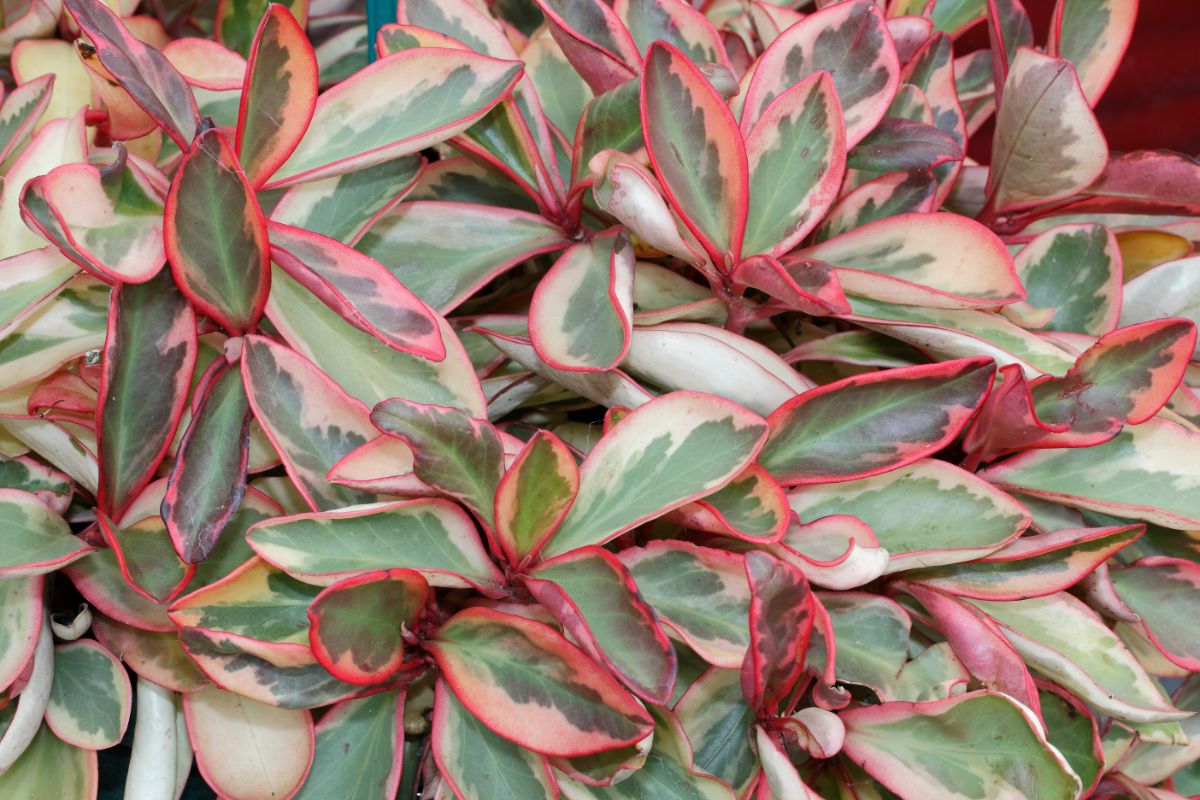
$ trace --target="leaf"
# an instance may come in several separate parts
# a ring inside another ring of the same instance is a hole
[[[45,800],[63,798],[80,799],[94,797],[98,790],[96,756],[93,752],[69,745],[56,737],[47,725],[41,725],[28,747],[6,772],[0,775],[0,792],[6,796]]]
[[[259,205],[227,139],[216,129],[209,129],[198,135],[174,178],[166,203],[165,242],[174,277],[192,304],[236,335],[252,330],[260,318],[270,287],[266,223]]]
[[[398,673],[405,663],[405,634],[414,630],[430,594],[429,586],[418,572],[394,569],[347,578],[323,590],[313,601],[308,612],[313,652],[319,662],[334,675],[350,683],[367,685],[384,682]]]
[[[628,161],[616,158],[611,154],[631,155],[638,152],[644,147],[643,126],[640,108],[641,82],[633,78],[616,87],[594,97],[587,103],[580,116],[573,120],[571,130],[575,133],[572,151],[572,179],[577,182],[585,178],[589,169],[594,172],[600,161],[596,156],[610,150],[610,160],[636,171],[638,177],[645,177],[658,193],[658,182],[649,176],[649,170],[644,168],[644,160]],[[622,181],[618,176],[610,174],[610,179],[623,183],[632,182],[627,178]],[[600,198],[597,194],[597,200],[603,207],[612,201]],[[593,189],[600,185],[600,180],[595,180]],[[618,204],[624,198],[614,197]],[[670,226],[674,226],[673,217]]]
[[[771,101],[808,76],[822,70],[831,74],[845,123],[847,148],[857,144],[884,116],[899,83],[898,57],[882,13],[874,4],[865,0],[853,0],[815,12],[789,28],[773,41],[754,66],[743,104],[742,127],[744,131],[764,114]]]
[[[1083,796],[1087,796],[1101,776],[1104,760],[1094,717],[1078,698],[1052,684],[1039,688],[1040,706],[1048,740],[1064,757],[1072,769],[1080,778],[1085,790]]]
[[[633,77],[640,60],[637,46],[621,21],[607,5],[597,0],[538,0],[538,5],[545,14],[551,34],[575,70],[589,85],[595,93],[600,94]]]
[[[1099,336],[1113,329],[1121,310],[1120,293],[1122,260],[1117,241],[1111,231],[1103,226],[1089,223],[1070,223],[1042,232],[1020,251],[1014,260],[1017,273],[1027,293],[1025,300],[1005,307],[1003,313],[1024,326],[1033,329],[1073,332]],[[1034,323],[1034,316],[1045,310],[1053,311],[1048,321]]]
[[[1109,571],[1109,578],[1121,601],[1140,618],[1142,628],[1153,643],[1173,663],[1189,671],[1196,670],[1200,662],[1200,645],[1191,626],[1185,621],[1193,618],[1200,600],[1200,571],[1193,562],[1181,559],[1148,556],[1132,565]]]
[[[1088,575],[1099,565],[1141,536],[1144,530],[1139,524],[1098,528],[1068,529],[1020,538],[974,562],[911,571],[905,574],[905,579],[931,586],[954,595],[985,600],[1020,600],[1064,591]]]
[[[4,161],[26,142],[36,124],[40,121],[51,100],[56,75],[49,73],[24,82],[6,95],[0,109],[0,162]]]
[[[44,583],[39,576],[9,577],[0,583],[0,685],[6,689],[12,685],[31,662],[42,628],[42,614],[44,590]]]
[[[923,213],[932,211],[937,184],[931,176],[916,174],[909,175],[893,174],[879,177],[865,183],[840,198],[817,228],[813,238],[815,242],[820,242],[876,220],[908,213]]]
[[[319,96],[308,130],[287,160],[264,187],[275,188],[366,168],[400,156],[410,155],[455,135],[483,116],[507,94],[521,74],[520,63],[495,59],[471,52],[436,48],[422,48],[400,52],[378,60]],[[374,90],[383,84],[390,88],[386,94]]]
[[[525,583],[534,596],[595,659],[606,667],[634,693],[648,702],[663,705],[668,703],[673,694],[676,676],[676,652],[659,626],[654,613],[638,594],[638,588],[630,572],[615,556],[597,547],[584,547],[542,563],[526,574]]]
[[[21,197],[21,215],[28,225],[57,246],[61,252],[75,263],[109,282],[141,283],[154,277],[166,261],[163,239],[163,203],[159,192],[143,172],[127,167],[123,150],[118,150],[118,156],[112,164],[99,168],[90,164],[65,164],[26,184]]]
[[[618,556],[629,569],[641,595],[666,627],[709,663],[732,670],[741,667],[749,642],[748,628],[750,593],[741,557],[728,552],[679,541],[656,541],[639,548],[627,548]]]
[[[860,592],[821,593],[817,599],[830,618],[836,644],[836,673],[838,682],[870,687],[882,698],[887,699],[897,683],[906,661],[911,623],[909,616],[898,604],[884,597]],[[810,667],[830,657],[828,645],[822,636],[810,645],[808,659]]]
[[[887,703],[841,712],[841,718],[846,726],[845,753],[882,784],[904,798],[935,797],[958,800],[967,798],[1046,795],[1066,798],[1078,796],[1081,783],[1058,752],[1049,746],[1038,720],[1025,708],[1005,695],[982,691],[929,703]]]
[[[539,282],[532,298],[529,314],[531,339],[539,356],[554,368],[578,371],[603,371],[616,367],[629,349],[633,306],[634,248],[618,231],[595,236],[589,243],[574,246],[567,250]]]
[[[101,515],[99,522],[105,543],[116,553],[118,566],[126,582],[133,590],[157,604],[165,604],[178,595],[193,577],[195,566],[183,563],[175,552],[161,517],[154,515],[131,524],[126,524],[118,530],[116,525]]]
[[[1073,62],[1085,95],[1090,105],[1095,106],[1115,74],[1130,41],[1137,13],[1137,4],[1116,2],[1112,0],[1058,0],[1050,30],[1049,51],[1051,55],[1061,57]]]
[[[695,65],[682,53],[666,43],[655,43],[647,53],[642,79],[641,112],[647,150],[657,175],[672,206],[704,246],[713,262],[728,269],[740,259],[748,203],[749,179],[746,150],[733,117],[723,100]]]
[[[320,800],[332,796],[353,800],[374,800],[395,795],[401,778],[405,733],[403,725],[404,692],[389,691],[341,702],[325,713],[316,727],[315,749],[311,769],[293,800]]]
[[[643,54],[655,40],[667,41],[685,54],[694,63],[710,62],[729,66],[729,60],[720,34],[705,15],[690,5],[679,0],[624,0],[613,7]]]
[[[761,418],[727,401],[700,393],[676,392],[654,399],[629,414],[602,438],[580,467],[580,490],[563,523],[543,548],[545,557],[563,554],[580,546],[605,543],[637,525],[722,488],[754,459],[766,434]]]
[[[403,441],[414,450],[413,472],[420,480],[441,492],[462,501],[491,529],[494,522],[494,497],[504,470],[503,447],[498,431],[487,421],[473,418],[458,409],[414,403],[397,398],[379,403],[371,413],[371,420],[380,430]]]
[[[1029,48],[1021,48],[1013,60],[1004,91],[1004,101],[997,116],[993,147],[992,165],[988,180],[988,209],[1010,211],[1067,197],[1094,181],[1103,171],[1107,158],[1107,144],[1082,92],[1070,62],[1042,55]]]
[[[946,213],[919,213],[899,215],[876,220],[801,251],[803,257],[821,260],[835,267],[843,289],[849,294],[893,303],[946,309],[989,308],[1022,299],[1024,291],[1014,270],[1012,260],[1000,239],[978,223],[963,217]]]
[[[521,211],[481,206],[474,204],[421,201],[402,204],[373,227],[359,242],[357,249],[381,262],[417,296],[442,313],[448,313],[485,284],[513,266],[538,254],[562,249],[567,243],[564,231],[537,215]]]
[[[640,704],[582,652],[549,627],[530,620],[482,608],[471,608],[461,611],[439,629],[427,646],[456,696],[494,732],[532,751],[560,757],[581,756],[626,745],[640,740],[652,730],[653,722]]]
[[[76,560],[93,550],[85,542],[72,535],[65,521],[32,494],[17,489],[0,489],[0,520],[6,532],[0,552],[0,575],[10,578],[49,573]]]
[[[104,345],[109,313],[109,287],[91,276],[77,275],[58,292],[53,303],[45,303],[5,331],[0,348],[0,385],[13,386],[32,381],[47,374],[47,364],[58,364]],[[95,484],[95,473],[83,483]],[[11,427],[17,420],[8,420],[5,424]]]
[[[184,695],[183,703],[188,735],[195,750],[197,765],[206,782],[223,795],[248,798],[269,797],[290,797],[295,793],[308,773],[314,754],[315,736],[311,715],[306,711],[279,709],[213,687]]]
[[[170,632],[145,631],[96,613],[91,628],[98,641],[138,675],[170,691],[190,692],[208,686],[210,682],[183,651],[173,625]]]
[[[715,528],[705,527],[713,532],[724,533],[756,543],[772,543],[779,540],[785,533],[790,515],[786,497],[781,487],[768,472],[757,465],[752,465],[725,487],[697,502],[697,507],[714,516]],[[692,516],[690,508],[686,507],[682,512],[688,519],[689,526],[701,527]]]
[[[546,757],[530,751],[494,733],[457,698],[443,680],[437,682],[431,739],[433,754],[439,770],[457,797],[544,799],[552,800],[559,795]]]
[[[749,735],[756,717],[755,710],[747,702],[741,689],[738,670],[713,668],[706,671],[676,703],[675,712],[693,748],[695,767],[725,781],[740,791],[757,773],[759,761],[751,746]]]
[[[1004,602],[973,600],[969,601],[998,623],[1007,637],[1029,666],[1063,686],[1100,711],[1121,720],[1134,723],[1162,722],[1180,719],[1191,713],[1178,711],[1163,695],[1158,685],[1097,614],[1081,601],[1065,592],[1038,598]]]
[[[812,630],[815,612],[813,595],[803,574],[796,568],[759,551],[750,551],[745,558],[745,569],[751,592],[749,621],[750,643],[741,672],[741,687],[750,705],[760,713],[775,713],[792,690],[804,669],[804,657]]]
[[[270,223],[269,231],[272,260],[352,325],[397,349],[437,361],[444,359],[446,352],[434,313],[377,261],[333,239],[279,223]]]
[[[1027,451],[988,468],[980,476],[1006,489],[1014,489],[1061,504],[1143,520],[1178,530],[1190,529],[1200,525],[1200,506],[1196,489],[1200,487],[1200,435],[1163,419],[1151,419],[1138,426],[1126,428],[1113,439],[1093,447]]]
[[[196,411],[180,444],[161,512],[176,552],[183,561],[190,564],[200,563],[211,554],[222,532],[238,509],[246,490],[246,478],[250,444],[250,423],[252,418],[247,394],[239,367],[218,357],[219,367],[198,385]]]
[[[538,430],[503,476],[495,493],[495,516],[496,538],[510,564],[519,564],[527,557],[535,555],[546,540],[563,521],[579,489],[579,471],[574,457],[566,445],[549,431]]]
[[[8,329],[33,313],[49,300],[57,295],[78,272],[78,268],[68,260],[53,245],[36,250],[32,250],[0,261],[0,334],[6,333]]]
[[[154,48],[138,40],[111,10],[99,0],[65,0],[65,5],[78,25],[90,38],[104,67],[131,97],[174,141],[185,152],[202,121],[191,88],[166,58]]]
[[[187,400],[197,349],[195,316],[186,300],[165,271],[144,284],[123,284],[112,292],[97,414],[98,457],[102,468],[98,504],[109,517],[118,518],[153,477],[173,438]]]
[[[772,413],[768,420],[771,430],[759,462],[785,486],[828,482],[872,476],[903,466],[940,450],[957,435],[978,408],[990,386],[996,368],[990,359],[977,358],[882,371],[852,377],[801,394]]]
[[[356,509],[280,517],[259,522],[247,534],[248,543],[267,561],[309,583],[328,586],[346,577],[392,568],[415,569],[434,587],[476,588],[488,596],[500,595],[506,582],[491,561],[469,516],[458,506],[442,499],[420,499]]]
[[[1154,320],[1167,316],[1189,319],[1200,326],[1200,268],[1200,259],[1186,258],[1160,265],[1135,278],[1125,286],[1122,301],[1120,325],[1129,325],[1133,323]],[[1200,359],[1200,344],[1193,354],[1193,360]]]
[[[836,199],[843,176],[847,142],[841,120],[841,108],[830,74],[821,70],[782,92],[763,111],[745,137],[749,171],[749,207],[743,251],[749,254],[766,253],[775,257],[786,253],[813,229]]]
[[[887,117],[847,153],[847,167],[854,169],[880,173],[895,172],[924,172],[951,161],[960,160],[963,156],[961,149],[953,137],[933,125],[896,117]]]
[[[176,628],[167,615],[164,607],[148,598],[131,587],[122,574],[115,552],[110,547],[94,551],[87,557],[67,565],[63,572],[88,603],[107,616],[141,630],[159,632],[174,632]]]
[[[375,500],[374,495],[331,484],[326,478],[327,471],[349,452],[375,436],[366,408],[343,392],[309,362],[289,349],[262,337],[252,336],[245,339],[242,361],[242,375],[254,414],[282,458],[290,477],[312,508],[321,510]]]
[[[85,639],[60,645],[55,648],[54,663],[54,678],[46,713],[46,723],[58,738],[74,746],[89,750],[107,749],[119,743],[126,731],[132,706],[132,689],[128,676],[120,662],[101,645],[94,641]]]
[[[317,103],[318,74],[316,57],[300,23],[285,5],[273,4],[267,7],[251,45],[242,91],[235,142],[248,181],[252,187],[259,188],[286,162],[304,135]]]

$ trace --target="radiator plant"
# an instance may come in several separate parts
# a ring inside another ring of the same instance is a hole
[[[1167,151],[1110,154],[1092,111],[1118,66],[1134,24],[1135,2],[1059,0],[1050,32],[1035,32],[1019,0],[783,3],[663,0],[404,0],[373,43],[351,4],[332,0],[199,4],[68,1],[5,7],[0,44],[15,77],[0,112],[0,797],[96,798],[99,764],[133,731],[125,797],[173,800],[197,772],[222,799],[540,798],[972,798],[1176,798],[1200,793],[1196,615],[1200,610],[1200,268],[1191,253],[1200,232],[1200,163]],[[990,165],[965,157],[968,141],[994,120]],[[958,37],[980,24],[991,47],[966,53]]]

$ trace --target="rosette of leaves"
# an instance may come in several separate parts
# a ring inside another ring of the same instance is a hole
[[[1128,43],[1136,5],[1109,0],[1060,0],[1043,47],[1018,0],[786,3],[661,0],[405,0],[372,43],[352,3],[322,2],[115,5],[69,0],[8,8],[0,32],[16,83],[0,106],[0,797],[96,798],[102,763],[128,746],[127,797],[173,799],[199,778],[222,798],[779,798],[1175,798],[1200,791],[1196,770],[1200,495],[1199,268],[1200,164],[1164,151],[1111,155],[1092,113]],[[993,119],[992,163],[964,158],[967,142]],[[967,53],[956,39],[978,23],[991,46]]]

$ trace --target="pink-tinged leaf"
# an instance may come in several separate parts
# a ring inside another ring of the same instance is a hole
[[[754,725],[755,740],[763,771],[755,798],[761,800],[822,800],[801,778],[783,742],[768,734],[761,725]]]
[[[751,706],[760,713],[771,714],[777,712],[804,670],[804,659],[814,622],[814,597],[803,574],[793,566],[760,551],[750,551],[745,558],[745,569],[751,592],[749,621],[750,643],[741,671],[742,691]]]
[[[181,150],[187,151],[201,121],[195,98],[190,87],[165,57],[154,48],[137,39],[112,11],[99,0],[65,0],[65,5],[76,22],[92,41],[102,65],[136,102],[174,140]]]
[[[660,705],[666,705],[672,696],[676,677],[676,655],[666,635],[659,626],[654,613],[642,598],[630,572],[615,556],[600,548],[588,546],[543,563],[526,575],[526,585],[536,598],[590,654],[633,692],[648,702]]]
[[[196,753],[197,766],[207,783],[223,795],[244,800],[284,800],[293,796],[302,784],[312,764],[315,736],[311,714],[307,711],[276,708],[214,687],[184,695],[183,708],[187,725],[187,734]]]
[[[551,34],[567,59],[596,94],[601,94],[636,76],[641,59],[633,38],[612,9],[600,0],[538,0],[538,5],[546,16]]]
[[[318,662],[337,677],[350,683],[367,685],[384,682],[398,673],[405,664],[406,635],[414,631],[430,595],[429,586],[419,572],[403,569],[394,569],[347,578],[325,589],[314,599],[308,611],[311,645]]]
[[[1081,784],[1062,754],[1048,743],[1042,723],[1034,712],[1009,696],[989,691],[977,691],[933,702],[921,703],[893,702],[841,712],[846,729],[844,753],[888,789],[909,800],[936,797],[940,799],[1044,797],[1078,798]]]
[[[1013,266],[1013,261],[1002,241],[983,225],[964,217],[947,213],[916,213],[880,218],[799,252],[805,257],[820,260],[835,266],[845,293],[892,303],[944,309],[989,308],[1022,299],[1026,296]]]
[[[641,86],[641,113],[646,145],[656,172],[671,203],[693,234],[699,239],[715,264],[728,271],[740,258],[748,204],[749,178],[746,150],[736,123],[727,105],[698,68],[679,51],[669,45],[657,43],[648,50]]]
[[[0,260],[0,335],[5,335],[40,308],[49,300],[59,294],[78,273],[78,268],[60,253],[56,247],[50,245],[40,249],[32,250]]]
[[[921,91],[929,105],[933,123],[957,142],[961,150],[966,151],[968,134],[967,123],[959,98],[955,78],[953,50],[949,35],[939,32],[929,39],[908,62],[900,79]],[[934,173],[939,185],[935,206],[941,206],[955,185],[962,166],[961,161],[952,161],[935,168]]]
[[[1013,59],[1004,94],[1004,100],[997,117],[987,189],[989,199],[984,214],[1011,211],[1068,197],[1093,182],[1103,172],[1107,159],[1107,145],[1103,134],[1081,90],[1070,61],[1048,57],[1023,46]],[[1048,147],[1046,142],[1055,142],[1056,146]]]
[[[758,544],[771,544],[782,538],[788,526],[790,514],[786,496],[780,486],[766,470],[756,464],[750,466],[726,486],[692,505],[679,509],[678,516],[688,528],[729,535]]]
[[[615,0],[613,7],[619,19],[623,22],[631,37],[643,53],[656,41],[661,40],[672,44],[696,63],[718,63],[726,67],[731,67],[721,36],[712,22],[700,11],[682,0]]]
[[[613,149],[605,149],[592,158],[589,163],[592,175],[592,194],[599,208],[617,219],[645,245],[693,264],[701,263],[704,259],[693,248],[678,225],[674,214],[662,196],[659,184],[644,165],[636,159]]]
[[[9,577],[0,582],[0,606],[3,610],[3,617],[0,621],[0,638],[4,643],[4,649],[0,653],[0,685],[6,690],[14,684],[31,663],[42,629],[44,581],[40,576]]]
[[[995,373],[995,363],[989,358],[974,358],[877,372],[852,377],[803,393],[779,408],[769,417],[770,433],[759,462],[785,486],[848,480],[879,474],[910,463],[940,450],[956,437],[983,402]]]
[[[789,525],[782,540],[768,549],[772,554],[800,570],[812,584],[824,588],[842,591],[859,587],[883,575],[889,568],[889,552],[881,547],[870,527],[860,519],[847,514],[829,514],[804,525],[794,521]]]
[[[382,494],[413,495],[437,494],[412,473],[413,451],[404,442],[386,435],[381,436],[353,450],[336,463],[327,474],[328,479],[333,483]]]
[[[850,309],[835,268],[823,261],[795,256],[785,256],[780,259],[765,255],[748,257],[740,262],[731,275],[736,286],[753,288],[766,293],[772,298],[772,303],[784,309],[820,316],[850,313]]]
[[[633,246],[620,230],[616,229],[594,237],[587,243],[574,246],[566,251],[537,285],[530,304],[529,321],[531,338],[538,355],[553,368],[574,371],[604,371],[615,367],[627,353],[630,343],[635,255]]]
[[[26,184],[21,199],[21,215],[28,225],[54,243],[66,257],[107,282],[141,283],[154,277],[166,261],[163,239],[163,202],[159,193],[145,174],[127,164],[124,149],[118,144],[117,157],[112,164],[99,168],[89,164],[67,164]]]
[[[120,743],[126,732],[133,703],[132,688],[127,672],[119,660],[102,645],[92,639],[80,639],[55,646],[53,666],[54,676],[44,720],[58,739],[74,747],[92,751],[110,748]]]
[[[318,73],[316,57],[302,27],[283,4],[271,4],[263,17],[251,48],[242,91],[235,142],[247,179],[252,187],[259,188],[288,159],[305,134],[317,103]]]
[[[1195,323],[1182,319],[1163,319],[1120,328],[1103,336],[1080,356],[1074,367],[1062,378],[1049,377],[1033,382],[1031,389],[1037,416],[1051,424],[1068,424],[1069,432],[1052,434],[1048,442],[1061,446],[1094,444],[1097,436],[1103,439],[1116,434],[1124,424],[1138,425],[1153,417],[1174,393],[1184,375],[1195,348],[1197,337]]]
[[[6,161],[10,155],[25,144],[35,125],[39,122],[51,100],[56,75],[49,73],[23,83],[5,96],[0,107],[0,162]]]
[[[1109,577],[1120,598],[1138,617],[1143,631],[1169,661],[1189,671],[1200,669],[1200,642],[1191,623],[1200,611],[1200,567],[1188,560],[1164,557],[1147,557],[1130,566],[1110,570]]]
[[[583,756],[628,745],[645,737],[653,729],[653,721],[641,705],[581,650],[549,627],[538,622],[482,608],[462,610],[438,630],[426,645],[458,699],[495,733],[535,752],[561,757]]]
[[[101,513],[98,519],[105,542],[115,553],[121,573],[130,587],[150,601],[165,605],[182,592],[195,574],[195,566],[183,563],[174,551],[170,538],[161,518],[153,516],[120,528]]]
[[[272,260],[351,324],[402,351],[434,360],[445,359],[446,352],[434,313],[379,262],[336,240],[298,228],[273,222],[268,225]]]
[[[247,393],[239,366],[219,357],[196,388],[197,403],[192,419],[181,441],[161,510],[175,550],[183,561],[190,564],[200,563],[211,554],[221,533],[238,509],[246,490],[246,479],[250,447],[250,423],[252,418]]]
[[[152,682],[165,689],[176,692],[193,692],[211,683],[187,656],[180,645],[178,637],[173,627],[170,632],[158,632],[144,631],[95,613],[91,629],[97,640],[129,667],[138,676]]]
[[[879,173],[898,172],[927,172],[948,162],[961,161],[963,154],[958,141],[932,124],[889,116],[847,153],[847,166],[853,169]]]
[[[1020,538],[1001,549],[973,562],[905,572],[905,580],[932,587],[953,595],[984,600],[1016,600],[1047,595],[1066,590],[1088,575],[1100,564],[1140,537],[1144,531],[1142,524],[1099,528],[1067,529]]]
[[[1046,439],[1052,434],[1066,432],[1070,423],[1049,423],[1039,418],[1029,384],[1020,365],[1008,364],[999,368],[999,383],[992,389],[976,417],[968,427],[963,439],[963,449],[968,455],[967,467],[972,468],[1006,454],[1029,448]]]
[[[749,206],[743,250],[749,255],[760,253],[780,256],[801,241],[817,224],[836,199],[843,177],[846,158],[846,141],[839,100],[828,72],[819,71],[779,94],[763,111],[747,134],[745,143],[749,172]]]
[[[123,284],[113,291],[104,354],[97,432],[101,473],[98,501],[101,509],[112,518],[119,517],[142,489],[150,482],[172,440],[186,403],[197,353],[196,320],[190,307],[165,270],[153,279],[143,284]]]
[[[494,499],[504,469],[503,446],[499,432],[487,421],[474,418],[459,409],[415,403],[398,398],[379,403],[371,412],[371,420],[380,430],[405,442],[412,448],[414,456],[413,471],[418,478],[428,485],[464,503],[490,528],[494,518]]]
[[[573,455],[566,445],[549,431],[539,429],[502,478],[495,492],[495,516],[496,538],[510,564],[519,564],[524,559],[537,553],[541,546],[562,522],[574,501],[579,485],[579,470]]]
[[[1160,150],[1156,151],[1140,151],[1112,156],[1100,177],[1081,191],[1082,199],[1069,203],[1070,212],[1125,213],[1148,213],[1192,215],[1200,211],[1200,164],[1193,158],[1183,154]]]
[[[227,139],[217,129],[209,129],[198,135],[174,179],[166,202],[165,245],[175,279],[197,309],[215,319],[231,333],[240,334],[253,330],[262,314],[270,288],[267,229],[261,209]]]
[[[374,501],[376,495],[331,484],[326,477],[329,469],[348,453],[376,436],[367,409],[348,395],[307,360],[290,349],[262,337],[246,337],[242,360],[242,375],[254,414],[282,459],[289,476],[312,508],[323,510]]]
[[[996,89],[996,102],[1003,103],[1003,90],[1009,70],[1009,66],[1020,46],[1031,47],[1035,44],[1030,18],[1020,0],[987,0],[988,16],[987,23],[993,72],[993,85]]]
[[[212,40],[195,37],[186,37],[170,41],[161,51],[192,86],[200,89],[219,92],[241,90],[247,67],[246,59],[240,54]]]
[[[1131,38],[1138,9],[1138,0],[1057,0],[1050,31],[1049,54],[1074,62],[1084,94],[1091,105],[1095,106],[1117,71]]]
[[[640,593],[666,627],[710,664],[732,671],[742,665],[748,645],[748,621],[750,594],[742,557],[731,552],[698,546],[683,541],[654,541],[641,548],[631,548],[621,551],[619,558],[628,567],[636,582]]]
[[[566,553],[580,546],[605,543],[640,524],[721,489],[751,464],[766,437],[766,425],[762,418],[724,399],[693,392],[673,392],[646,403],[624,417],[591,451],[580,469],[580,490],[563,523],[543,548],[547,557]]]
[[[559,796],[554,775],[545,756],[530,751],[496,734],[463,704],[443,680],[436,683],[431,740],[432,751],[439,771],[455,797],[508,797],[526,800],[556,800]]]
[[[817,11],[784,31],[767,49],[753,67],[753,75],[745,92],[742,115],[742,129],[747,132],[766,111],[771,102],[803,79],[823,69],[832,76],[845,124],[847,146],[854,146],[883,118],[899,84],[900,64],[882,13],[875,4],[866,0],[853,0]]]
[[[504,98],[520,77],[522,69],[520,62],[504,61],[466,51],[437,48],[418,48],[384,57],[320,95],[307,131],[297,147],[265,186],[273,188],[364,169],[400,156],[409,155],[450,138],[470,126]],[[389,86],[387,93],[378,92],[378,86]]]

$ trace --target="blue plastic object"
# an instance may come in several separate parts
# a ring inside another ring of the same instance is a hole
[[[396,21],[396,15],[397,7],[396,0],[367,0],[368,44],[368,58],[370,63],[376,59],[375,43],[378,31],[384,25]]]

